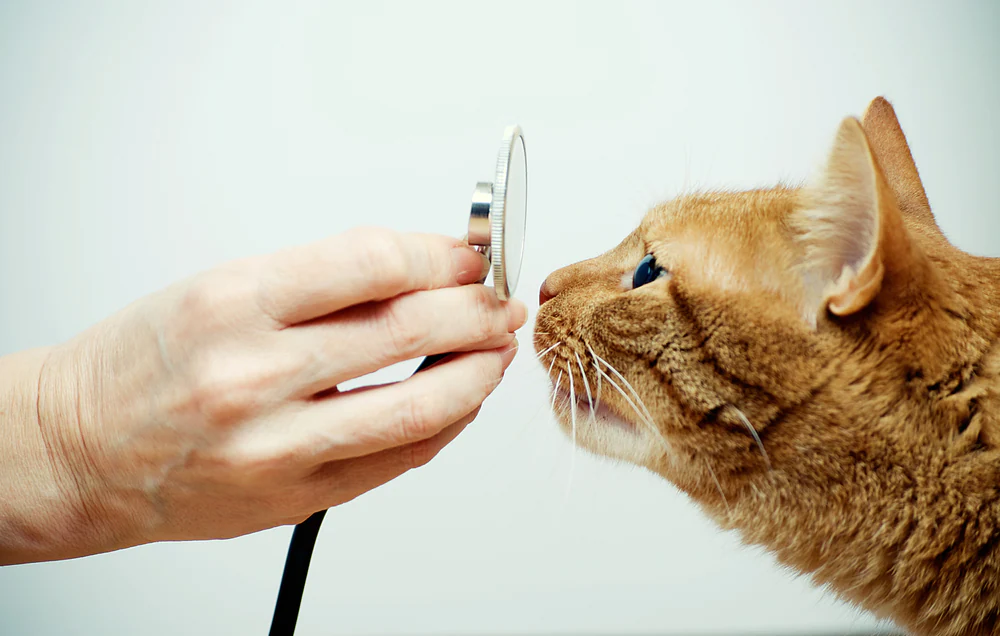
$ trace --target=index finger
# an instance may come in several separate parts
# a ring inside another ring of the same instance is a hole
[[[440,235],[405,233],[379,228],[356,228],[314,243],[283,250],[265,257],[262,267],[259,302],[262,310],[279,323],[290,325],[321,317],[354,305],[391,298],[407,292],[455,286],[480,281],[489,269],[489,261],[461,240]]]

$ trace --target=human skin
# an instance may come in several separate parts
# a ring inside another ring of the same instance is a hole
[[[484,257],[454,238],[361,228],[309,245],[229,263],[147,296],[64,344],[0,357],[0,564],[73,558],[156,541],[226,538],[304,520],[313,512],[341,504],[430,460],[474,419],[484,399],[495,389],[518,349],[514,333],[526,320],[525,306],[518,301],[500,302],[493,291],[478,283],[488,265]],[[339,392],[336,385],[401,361],[446,351],[459,353],[402,382]]]

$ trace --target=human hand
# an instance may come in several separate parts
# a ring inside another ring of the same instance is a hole
[[[14,561],[65,558],[155,541],[232,537],[275,526],[300,522],[316,511],[340,504],[428,461],[472,420],[517,352],[513,332],[526,322],[526,309],[519,301],[500,302],[491,288],[476,284],[488,265],[484,257],[455,239],[362,228],[310,245],[228,264],[144,298],[66,344],[49,350],[41,371],[37,399],[40,429],[59,481],[63,513],[46,515],[53,542],[42,556],[14,556]],[[397,362],[430,354],[463,351],[402,382],[339,392],[336,385]]]

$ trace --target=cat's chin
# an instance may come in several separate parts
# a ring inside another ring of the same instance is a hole
[[[593,405],[585,398],[576,398],[575,405],[575,415],[576,441],[580,446],[598,454],[619,459],[644,466],[649,459],[650,443],[645,430],[610,407],[602,401]],[[573,435],[573,404],[568,391],[561,389],[555,393],[554,411],[562,427],[568,435]]]
[[[586,397],[582,398],[577,397],[576,404],[576,418],[578,427],[585,423],[590,426],[609,427],[637,437],[639,432],[637,426],[632,422],[627,420],[602,402],[592,405]],[[570,393],[564,389],[560,389],[556,394],[555,401],[555,407],[561,407],[559,411],[561,418],[565,418],[565,424],[572,425],[572,406]]]

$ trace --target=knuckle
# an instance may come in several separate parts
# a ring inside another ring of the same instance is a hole
[[[284,482],[287,478],[293,467],[298,465],[293,456],[288,450],[274,449],[269,446],[247,454],[241,460],[242,465],[241,472],[244,473],[246,479],[257,485],[265,484],[272,486]]]
[[[404,470],[410,470],[427,465],[436,456],[440,450],[439,444],[434,438],[413,443],[404,448],[401,454],[403,466]]]
[[[243,455],[224,449],[203,463],[212,473],[220,476],[220,480],[228,486],[233,486],[241,490],[253,489],[259,485],[254,474],[248,468],[253,465],[254,460]]]
[[[178,329],[194,332],[202,331],[234,323],[237,316],[249,306],[247,300],[255,296],[250,278],[237,268],[219,268],[196,276],[183,287],[173,312],[173,321]]]
[[[179,300],[178,309],[181,315],[195,321],[201,321],[214,316],[218,310],[219,285],[211,274],[202,274],[195,277],[184,289]]]
[[[428,279],[423,287],[432,287],[440,285],[444,285],[455,279],[454,265],[449,253],[435,249],[431,244],[421,242],[421,249],[419,253],[424,262]]]
[[[359,269],[367,279],[371,281],[375,289],[382,290],[386,293],[405,288],[409,281],[410,274],[405,257],[403,242],[399,234],[390,230],[375,228],[362,228],[352,237],[361,248],[357,263]]]
[[[247,287],[245,278],[239,270],[233,267],[216,269],[199,275],[192,281],[185,296],[186,305],[194,309],[209,312],[214,312],[230,306],[236,300],[243,300],[247,295]]]
[[[259,382],[254,381],[247,370],[236,360],[231,360],[217,354],[205,356],[199,361],[195,363],[189,377],[189,407],[206,425],[227,427],[246,418],[254,409]]]
[[[286,480],[279,460],[268,448],[248,446],[230,441],[229,443],[216,445],[206,451],[193,454],[189,460],[190,464],[208,479],[213,484],[238,492],[262,494]]]
[[[482,355],[483,361],[478,367],[478,379],[486,394],[487,395],[493,392],[499,385],[503,377],[503,370],[499,355],[494,353],[491,353]]]
[[[399,408],[397,428],[400,441],[424,440],[433,432],[433,428],[435,407],[430,397],[426,395],[420,395],[409,399]]]
[[[502,334],[497,313],[498,302],[489,290],[483,286],[476,286],[474,294],[474,336],[477,342],[481,342]],[[506,332],[505,327],[502,331]]]
[[[397,300],[386,303],[382,315],[382,329],[387,334],[389,342],[395,352],[404,356],[415,354],[422,350],[427,343],[429,332],[424,323],[405,311],[401,303]]]

